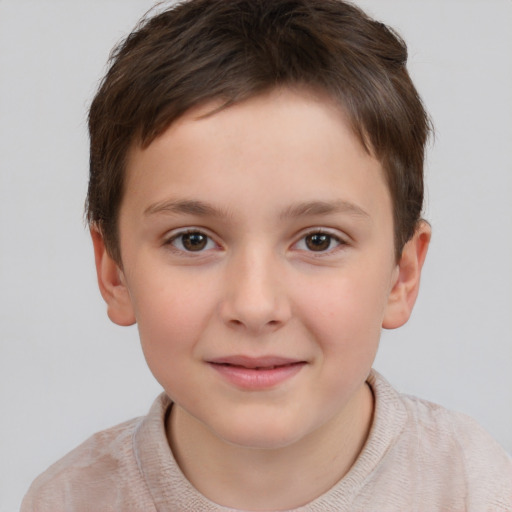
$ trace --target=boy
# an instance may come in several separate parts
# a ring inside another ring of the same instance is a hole
[[[91,162],[88,208],[100,288],[112,321],[121,325],[137,324],[148,365],[165,390],[147,415],[96,435],[53,466],[32,485],[22,510],[512,510],[512,464],[506,454],[470,420],[429,403],[397,394],[371,367],[382,328],[396,328],[408,321],[418,290],[421,270],[430,238],[430,228],[422,219],[424,147],[430,122],[405,69],[406,47],[395,34],[350,5],[337,0],[191,0],[146,21],[114,52],[112,65],[90,110]]]

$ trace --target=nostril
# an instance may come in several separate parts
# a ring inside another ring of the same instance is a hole
[[[251,328],[251,326],[238,319],[233,319],[229,320],[229,326],[230,324],[233,328],[237,328],[247,327]],[[260,328],[277,328],[282,323],[278,320],[270,320],[270,321],[262,323]]]

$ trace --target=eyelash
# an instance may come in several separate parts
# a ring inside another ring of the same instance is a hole
[[[216,244],[211,236],[204,232],[204,230],[194,228],[190,228],[178,232],[169,237],[164,243],[165,246],[169,246],[171,248],[176,252],[180,254],[186,253],[187,254],[195,254],[199,255],[204,252],[205,248],[204,247],[197,251],[191,250],[186,249],[183,243],[183,238],[187,235],[198,235],[202,236],[206,238],[206,246],[210,243],[214,243],[217,249],[219,244]],[[174,242],[181,239],[181,244],[184,248],[175,247]],[[212,249],[211,247],[208,249]]]
[[[192,228],[177,232],[164,241],[164,246],[168,246],[178,253],[181,254],[185,253],[191,255],[195,254],[199,255],[204,252],[213,248],[207,246],[212,242],[218,249],[219,246],[212,237],[200,229]],[[303,234],[298,241],[294,243],[292,247],[296,247],[302,242],[306,247],[300,250],[306,253],[310,253],[316,257],[326,256],[335,253],[348,243],[340,237],[324,229],[318,228],[309,231]],[[196,251],[187,249],[183,242],[183,238],[187,235],[199,235],[206,238],[205,245]],[[315,251],[307,247],[306,239],[314,235],[325,236],[328,240],[328,245],[325,250]],[[173,243],[181,239],[182,248],[178,247]],[[336,245],[333,249],[331,246],[333,241]]]
[[[343,247],[347,245],[347,242],[339,236],[325,229],[318,228],[309,231],[303,234],[299,240],[293,245],[296,246],[302,242],[307,245],[306,238],[316,235],[325,236],[329,241],[328,249],[317,251],[305,249],[300,249],[305,252],[310,253],[316,257],[322,257],[331,255],[335,253]],[[331,247],[333,242],[337,244],[335,247]]]

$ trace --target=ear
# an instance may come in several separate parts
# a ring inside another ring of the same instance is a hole
[[[418,294],[422,267],[426,256],[431,236],[431,229],[429,224],[425,221],[420,221],[413,238],[407,242],[403,249],[401,257],[396,269],[396,277],[389,296],[382,327],[388,329],[392,329],[400,327],[407,322],[410,316]]]
[[[125,278],[123,272],[119,266],[112,258],[106,249],[104,241],[102,236],[98,229],[93,227],[90,231],[94,248],[95,260],[98,284],[101,294],[107,305],[107,313],[111,321],[118,325],[125,326],[133,325],[136,321],[129,291],[126,285]]]

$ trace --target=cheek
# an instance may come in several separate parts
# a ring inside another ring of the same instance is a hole
[[[345,275],[333,275],[302,288],[297,302],[301,311],[300,315],[305,320],[308,330],[314,333],[325,349],[331,348],[337,351],[341,349],[350,349],[354,356],[360,352],[376,349],[380,337],[381,327],[387,300],[387,289],[384,278],[366,270],[357,271],[353,270]]]
[[[189,281],[176,279],[160,280],[151,287],[145,281],[144,292],[134,294],[137,299],[134,305],[139,332],[143,351],[150,368],[159,381],[157,373],[161,373],[160,368],[169,373],[169,368],[179,366],[182,357],[193,354],[195,347],[199,341],[213,310],[211,295],[205,290],[201,293],[197,293]]]

